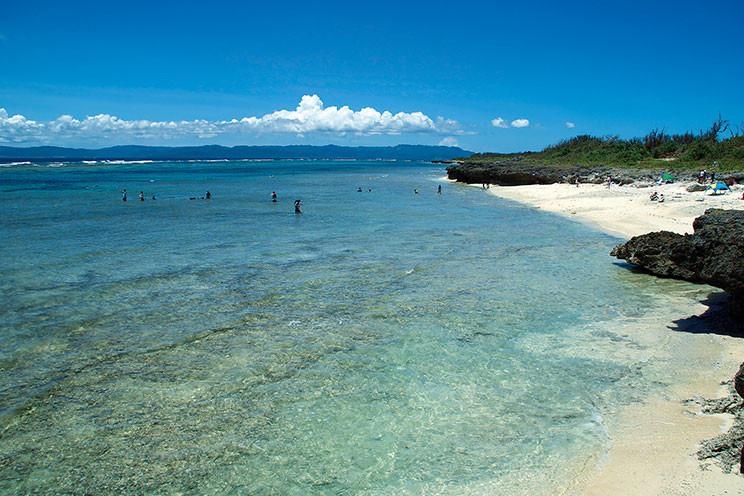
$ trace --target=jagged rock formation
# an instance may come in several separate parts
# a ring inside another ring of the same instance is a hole
[[[624,169],[601,167],[587,167],[579,165],[571,166],[546,166],[530,164],[519,159],[513,159],[500,162],[486,162],[468,161],[447,167],[448,177],[459,182],[471,184],[481,184],[486,183],[504,186],[563,183],[588,183],[599,184],[606,181],[608,177],[618,184],[629,184],[637,182],[644,182],[650,184],[657,180],[660,174],[660,170]],[[697,181],[697,172],[691,171],[673,171],[672,175],[679,180]],[[735,173],[731,174],[720,174],[718,179],[730,185],[734,179],[740,181],[744,180],[744,173]]]
[[[614,247],[610,254],[640,267],[656,276],[676,278],[698,283],[706,283],[720,288],[731,293],[730,304],[732,314],[741,326],[743,319],[737,317],[744,316],[744,211],[732,210],[709,209],[693,222],[694,234],[682,235],[666,231],[656,232],[634,237],[624,244]]]
[[[562,167],[538,166],[516,161],[512,162],[467,162],[447,167],[448,177],[464,183],[487,183],[505,186],[537,184],[570,183],[578,182],[599,184],[611,177],[614,182],[621,184],[627,184],[640,180],[651,182],[660,175],[656,172],[642,170],[634,171],[606,168]]]
[[[734,388],[739,396],[744,397],[744,363],[742,363],[737,373],[734,378]]]
[[[714,461],[727,473],[734,472],[740,472],[742,448],[744,444],[744,405],[734,389],[732,381],[728,381],[729,395],[723,398],[702,401],[702,412],[708,414],[716,414],[727,413],[735,416],[730,430],[714,438],[701,442],[700,448],[697,453],[699,460]],[[688,403],[699,403],[695,400],[688,400]]]

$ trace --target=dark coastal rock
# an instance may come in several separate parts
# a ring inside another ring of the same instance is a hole
[[[448,177],[457,181],[472,184],[490,183],[502,186],[565,183],[588,183],[599,184],[605,182],[609,176],[617,184],[629,184],[639,181],[653,182],[659,176],[658,172],[642,170],[628,170],[609,168],[588,168],[581,166],[543,166],[515,161],[501,162],[466,162],[447,167]]]
[[[744,399],[744,363],[742,363],[737,373],[734,378],[734,387],[737,393]]]
[[[448,177],[464,183],[486,183],[502,185],[552,184],[558,182],[567,182],[567,178],[575,175],[573,170],[560,168],[549,168],[509,163],[483,163],[468,162],[448,167]]]
[[[731,294],[730,305],[734,319],[741,326],[743,321],[739,317],[744,316],[744,211],[732,210],[709,209],[693,222],[694,234],[681,235],[665,231],[650,233],[632,238],[627,242],[612,249],[611,255],[629,262],[657,276],[681,279],[697,283],[705,283],[723,289]]]
[[[700,460],[712,461],[716,463],[727,473],[734,471],[741,472],[741,456],[744,443],[744,405],[734,389],[734,385],[729,381],[729,393],[727,397],[711,400],[702,400],[702,412],[706,414],[729,414],[734,415],[733,425],[729,431],[713,438],[701,442],[697,455]],[[687,403],[700,403],[690,399]]]
[[[647,183],[651,184],[657,180],[662,173],[669,172],[678,180],[697,181],[697,171],[674,171],[614,168],[610,167],[589,167],[577,164],[572,166],[566,165],[557,166],[532,164],[520,158],[512,158],[497,162],[466,161],[447,166],[448,178],[468,184],[481,184],[486,183],[505,186],[564,183],[588,183],[599,184],[605,182],[608,177],[617,184]],[[729,185],[735,180],[740,182],[744,180],[744,173],[719,174],[717,179]]]
[[[707,184],[694,183],[687,187],[686,190],[688,192],[695,192],[704,191],[710,186]]]

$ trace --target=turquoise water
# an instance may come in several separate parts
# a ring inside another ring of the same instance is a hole
[[[495,198],[476,188],[442,183],[443,167],[422,162],[248,162],[43,166],[17,166],[0,169],[2,214],[0,332],[0,493],[298,494],[553,494],[567,488],[602,458],[609,440],[602,416],[660,386],[643,374],[654,341],[623,329],[664,308],[689,285],[649,278],[612,263],[607,253],[619,240],[574,223]],[[292,203],[302,198],[303,214],[294,214]],[[212,200],[188,200],[209,190]],[[136,201],[139,190],[158,200]],[[119,199],[125,187],[130,201]]]

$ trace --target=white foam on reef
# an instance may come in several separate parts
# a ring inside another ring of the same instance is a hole
[[[31,165],[31,162],[27,161],[22,161],[24,162],[14,162],[4,163],[0,163],[0,166],[5,167],[15,166],[22,165]]]
[[[116,165],[137,164],[142,164],[153,163],[156,161],[152,160],[105,160],[101,163],[108,164]]]

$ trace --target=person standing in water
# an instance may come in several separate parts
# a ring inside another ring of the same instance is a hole
[[[143,191],[140,191],[139,195],[139,199],[140,201],[144,201],[145,200]]]
[[[442,191],[441,185],[438,185],[437,194],[441,194],[441,190]]]
[[[294,202],[295,209],[295,213],[297,214],[301,213],[300,207],[301,205],[301,201],[302,200],[298,199]]]
[[[271,194],[272,202],[277,202],[277,196],[276,192],[273,191]]]
[[[127,191],[125,188],[122,192],[122,200],[126,202],[127,200]]]
[[[209,190],[207,190],[206,193],[205,198],[207,199],[211,199],[211,194]]]

